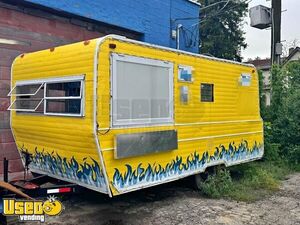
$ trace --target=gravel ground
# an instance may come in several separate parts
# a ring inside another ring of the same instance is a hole
[[[253,203],[249,203],[225,200],[224,199],[218,200],[204,198],[199,192],[192,190],[190,180],[183,180],[127,194],[111,199],[95,192],[87,192],[81,195],[73,196],[63,200],[65,209],[59,217],[46,218],[46,224],[71,224],[130,225],[161,225],[188,224],[223,225],[270,225],[300,225],[300,172],[290,176],[284,181],[280,190],[273,195],[259,201]]]

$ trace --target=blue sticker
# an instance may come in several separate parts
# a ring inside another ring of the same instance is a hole
[[[250,86],[251,84],[251,75],[245,74],[241,74],[240,82],[242,86]]]
[[[193,81],[192,80],[192,67],[188,66],[179,66],[179,80],[189,82]]]

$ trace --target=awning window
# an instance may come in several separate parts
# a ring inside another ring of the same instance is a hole
[[[24,98],[20,99],[17,99],[12,103],[8,109],[8,110],[12,110],[28,112],[35,112],[43,110],[41,106],[44,99],[39,99]]]
[[[44,83],[41,83],[37,84],[31,84],[21,85],[17,85],[12,89],[8,95],[9,96],[32,96],[36,95],[39,91],[44,85]]]
[[[16,84],[16,85],[11,91],[8,95],[12,97],[13,100],[11,105],[9,106],[8,110],[12,110],[17,112],[28,113],[42,114],[46,115],[67,116],[84,116],[84,106],[83,102],[84,85],[84,75],[80,75],[76,76],[66,77],[40,80],[35,80],[30,83],[30,81],[22,81]]]

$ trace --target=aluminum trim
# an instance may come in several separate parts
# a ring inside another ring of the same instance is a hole
[[[109,38],[121,41],[122,42],[132,43],[135,44],[149,47],[153,48],[167,51],[174,52],[186,55],[193,56],[200,58],[208,59],[208,60],[224,62],[233,64],[240,65],[252,68],[254,68],[256,67],[252,64],[248,64],[234,61],[230,60],[213,57],[195,53],[193,53],[181,50],[171,48],[148,43],[135,40],[129,39],[123,36],[115,35],[108,35],[104,37],[103,38],[103,39],[107,39]]]
[[[199,137],[193,138],[181,139],[177,141],[179,142],[184,142],[197,140],[208,139],[214,138],[227,137],[235,136],[244,135],[252,134],[263,133],[263,131],[255,131],[253,132],[249,132],[237,133],[233,134],[219,135],[211,136]]]
[[[111,91],[111,101],[110,112],[111,122],[110,126],[113,127],[125,126],[128,127],[133,127],[141,125],[145,126],[155,124],[163,124],[174,123],[174,63],[169,61],[165,61],[157,59],[143,57],[139,56],[127,55],[123,54],[111,53],[110,56],[110,65],[111,63],[110,69]],[[162,118],[133,119],[127,119],[119,120],[113,115],[117,115],[115,104],[113,100],[116,99],[117,93],[117,82],[118,84],[117,75],[117,61],[125,62],[134,63],[142,65],[147,65],[168,68],[169,72],[168,76],[169,82],[169,102],[172,107],[169,107],[169,113],[168,117]]]
[[[196,140],[202,140],[214,138],[229,137],[234,136],[245,135],[254,134],[263,133],[263,131],[256,131],[254,132],[247,132],[231,134],[221,135],[208,136],[200,137],[185,139],[178,139],[178,142],[184,142]],[[114,148],[106,148],[102,149],[102,151],[112,151],[116,149]]]
[[[45,83],[49,83],[64,82],[75,81],[79,81],[84,80],[85,77],[84,74],[80,74],[82,75],[73,75],[67,76],[69,75],[64,75],[61,77],[57,77],[40,79],[28,80],[16,81],[15,84],[18,85],[34,84]]]
[[[166,124],[162,124],[158,123],[158,124],[147,125],[147,127],[166,127],[183,126],[190,126],[203,125],[220,124],[240,123],[255,122],[264,122],[261,120],[238,120],[234,121],[216,121],[204,122],[186,123],[177,123],[173,124],[173,123]],[[141,126],[131,127],[125,126],[106,128],[98,128],[98,131],[104,131],[109,129],[111,130],[115,130],[127,128],[133,128],[144,127],[142,124]]]
[[[106,183],[106,190],[110,198],[111,196],[112,198],[112,193],[109,185],[109,181],[108,176],[104,162],[104,161],[100,144],[100,139],[98,136],[98,130],[97,115],[98,95],[97,97],[98,77],[98,63],[99,57],[98,59],[101,44],[107,39],[105,38],[114,37],[114,35],[108,35],[97,40],[95,52],[94,57],[94,80],[93,89],[94,87],[93,93],[94,97],[93,106],[93,132],[95,140],[95,143],[97,148],[100,161],[103,171],[104,176]]]
[[[34,109],[13,109],[11,108],[17,100],[16,98],[10,106],[9,106],[7,110],[12,111],[27,112],[35,112],[37,109],[41,104],[44,100],[45,99],[41,99],[37,105]]]
[[[115,137],[115,145],[114,158],[119,159],[135,157],[152,154],[166,152],[170,152],[178,149],[178,136],[176,130],[162,130],[164,131],[159,131],[141,132],[135,133],[117,134]]]
[[[24,85],[20,85],[16,84],[8,94],[7,96],[17,96],[15,97],[24,96],[33,96],[37,94],[40,89],[44,86],[44,82],[43,82],[34,93],[28,94],[12,94],[12,93],[15,89],[16,87],[21,86],[26,86]]]

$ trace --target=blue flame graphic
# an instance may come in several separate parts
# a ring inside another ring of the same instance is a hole
[[[77,181],[94,187],[105,188],[106,190],[106,185],[104,176],[102,170],[97,161],[90,157],[92,164],[87,163],[87,158],[83,158],[83,163],[78,163],[74,156],[70,159],[65,158],[67,157],[62,157],[54,151],[51,154],[48,152],[43,151],[45,150],[39,151],[36,147],[34,153],[30,155],[30,161],[31,159],[30,167],[37,170],[43,171],[47,173],[71,180]],[[23,146],[20,148],[20,152],[28,152],[28,150]]]
[[[164,167],[157,163],[149,164],[145,167],[141,162],[137,167],[133,169],[130,165],[126,164],[125,166],[126,168],[124,173],[120,173],[119,169],[115,168],[115,171],[112,184],[117,190],[121,190],[125,188],[134,188],[134,186],[143,184],[156,183],[177,176],[188,174],[194,171],[199,171],[203,170],[208,166],[212,164],[218,164],[218,162],[224,162],[228,164],[232,164],[254,159],[262,157],[263,151],[263,145],[259,145],[255,142],[254,146],[251,148],[248,147],[248,141],[242,141],[236,148],[234,142],[229,144],[228,149],[223,145],[217,146],[213,155],[209,155],[209,153],[205,152],[201,155],[196,151],[188,156],[185,160],[180,156],[178,156],[170,162]]]

